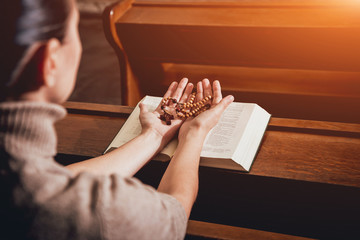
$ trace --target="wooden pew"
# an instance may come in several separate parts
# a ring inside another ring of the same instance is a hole
[[[121,72],[121,87],[123,104],[134,106],[144,94],[161,96],[171,81],[178,80],[185,76],[194,82],[206,77],[212,80],[217,79],[221,80],[225,94],[234,94],[237,101],[258,103],[277,117],[353,122],[360,123],[360,36],[360,2],[352,0],[336,1],[322,0],[300,1],[274,0],[239,1],[167,0],[122,0],[106,9],[104,13],[104,25],[106,36],[118,55]]]
[[[188,228],[188,237],[204,237],[218,239],[236,239],[242,237],[246,239],[291,239],[297,236],[326,239],[330,238],[345,239],[357,239],[360,234],[359,223],[360,207],[360,124],[305,120],[272,118],[250,173],[245,173],[225,168],[220,160],[210,165],[200,163],[199,194],[193,209]],[[59,142],[57,160],[66,164],[102,154],[131,112],[133,107],[69,102],[65,104],[70,115],[56,124]],[[157,186],[168,163],[152,160],[136,176],[145,183]]]
[[[240,239],[245,240],[257,240],[261,239],[272,240],[279,240],[277,239],[286,240],[310,240],[310,238],[301,237],[297,236],[278,233],[264,231],[231,226],[211,223],[193,220],[189,220],[185,239],[189,240],[194,239],[213,239],[236,240]]]

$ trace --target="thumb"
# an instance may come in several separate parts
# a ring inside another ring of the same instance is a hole
[[[146,105],[142,103],[139,104],[140,111],[140,115],[141,115],[148,112],[148,109]]]
[[[222,114],[223,111],[234,101],[234,97],[231,95],[229,95],[227,96],[221,100],[218,104],[214,106],[214,110],[220,114]]]

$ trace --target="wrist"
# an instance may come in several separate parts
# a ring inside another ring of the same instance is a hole
[[[183,133],[179,133],[179,138],[178,136],[179,142],[191,140],[195,140],[199,142],[199,143],[203,143],[206,137],[208,132],[201,128],[194,127]]]
[[[142,144],[151,149],[153,149],[154,153],[155,154],[161,150],[164,146],[163,140],[163,136],[157,131],[154,129],[147,129],[143,131],[142,131],[140,135],[137,138],[141,139]]]
[[[146,128],[148,129],[143,129],[140,135],[141,136],[148,137],[154,140],[155,141],[159,140],[160,141],[161,141],[163,137],[164,136],[155,129],[151,128]]]

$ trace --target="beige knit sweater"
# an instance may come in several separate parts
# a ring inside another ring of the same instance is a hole
[[[180,239],[184,238],[187,220],[184,209],[176,199],[168,195],[163,194],[133,178],[125,178],[118,175],[104,176],[95,176],[85,172],[74,176],[65,168],[54,161],[57,141],[54,127],[54,123],[65,116],[66,112],[61,106],[36,102],[6,102],[0,104],[0,239],[156,239]]]

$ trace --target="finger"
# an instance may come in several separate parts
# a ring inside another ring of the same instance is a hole
[[[206,78],[202,80],[203,86],[203,97],[212,96],[212,91],[210,81]]]
[[[166,98],[172,96],[172,95],[176,90],[178,85],[179,84],[175,81],[171,83],[167,91],[164,95],[163,98]],[[160,103],[155,110],[155,111],[159,111],[161,107],[161,101]]]
[[[196,102],[201,101],[203,98],[203,85],[201,81],[197,83],[197,89],[196,98]]]
[[[216,79],[213,83],[213,102],[212,102],[214,105],[218,104],[221,100],[222,99],[221,86],[219,81],[217,80]]]
[[[229,95],[227,96],[221,100],[218,104],[211,109],[211,111],[213,111],[217,112],[217,114],[221,115],[228,106],[234,101],[234,97],[231,95]]]
[[[179,101],[179,102],[183,103],[187,101],[192,92],[193,88],[194,85],[192,83],[188,83],[182,96]]]
[[[173,96],[171,95],[175,92],[177,87],[178,87],[178,83],[175,81],[171,83],[167,91],[164,95],[163,97],[165,98],[168,97]]]
[[[179,101],[179,100],[181,97],[186,86],[187,86],[188,80],[187,78],[183,78],[179,83],[175,91],[172,95],[172,97]]]

